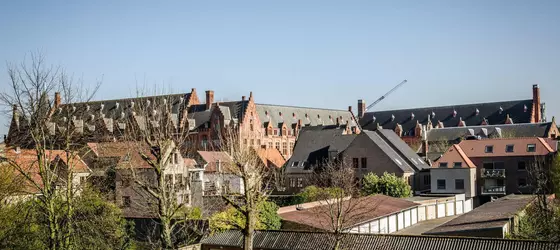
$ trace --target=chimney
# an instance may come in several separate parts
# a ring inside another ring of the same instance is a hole
[[[55,108],[58,108],[61,104],[61,99],[60,92],[55,92],[55,104],[54,102]]]
[[[214,101],[214,91],[210,90],[207,90],[206,93],[206,110],[210,109],[211,106]]]
[[[358,101],[358,117],[361,118],[362,118],[366,111],[366,106],[365,102],[361,99],[359,100]]]
[[[245,101],[246,100],[246,96],[242,96],[242,101]]]
[[[352,112],[352,106],[348,106],[348,111],[351,112]]]
[[[532,120],[536,123],[540,122],[542,118],[541,109],[540,90],[539,86],[540,85],[536,84],[534,85],[533,86],[533,114]]]

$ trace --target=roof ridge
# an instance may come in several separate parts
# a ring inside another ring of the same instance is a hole
[[[480,241],[493,241],[514,242],[512,241],[519,242],[541,243],[556,244],[560,244],[553,242],[538,240],[514,239],[499,238],[481,237],[452,236],[448,235],[413,235],[391,234],[384,234],[364,233],[356,234],[348,233],[344,233],[346,234],[359,237],[367,236],[388,237],[402,238],[406,237],[415,238],[435,238],[444,239],[448,238],[453,239],[466,239]],[[257,232],[271,232],[290,233],[313,234],[335,234],[331,232],[326,232],[290,230],[254,230]],[[240,232],[239,230],[231,230],[233,231]]]
[[[365,114],[379,112],[398,111],[415,110],[419,109],[423,109],[446,108],[463,107],[462,106],[480,105],[484,104],[485,105],[490,104],[494,104],[510,102],[533,101],[531,100],[533,99],[522,99],[518,100],[502,101],[490,102],[470,103],[465,104],[453,105],[433,106],[423,107],[411,108],[393,109],[374,111],[368,112]]]
[[[255,105],[272,106],[280,107],[293,108],[300,108],[309,109],[324,110],[335,111],[339,111],[350,112],[350,111],[342,109],[336,109],[322,108],[306,107],[302,106],[284,105],[271,104],[259,103],[255,103]]]
[[[94,103],[110,102],[115,101],[125,101],[137,99],[150,98],[162,97],[169,96],[183,95],[191,94],[191,92],[186,92],[186,93],[166,94],[147,96],[128,97],[124,98],[109,99],[101,100],[96,100],[80,102],[70,103],[65,103],[61,104],[62,106],[67,105],[83,104]]]
[[[476,166],[474,164],[466,154],[460,146],[459,144],[455,144],[453,145],[461,157],[467,164],[469,167],[470,168],[476,168]]]
[[[460,129],[479,128],[488,128],[493,127],[491,128],[500,127],[505,127],[524,126],[532,126],[549,125],[552,123],[550,122],[542,122],[540,123],[531,123],[503,124],[482,125],[477,125],[461,127],[447,127],[439,128],[435,127],[429,130],[428,132],[434,130],[445,130]]]

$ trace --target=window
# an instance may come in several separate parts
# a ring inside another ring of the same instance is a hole
[[[290,149],[289,147],[290,152],[293,150],[294,146],[294,142],[290,142]]]
[[[268,148],[273,148],[273,143],[272,142],[268,142]]]
[[[244,139],[244,145],[247,145],[247,139]]]
[[[357,158],[353,158],[353,167],[355,168],[359,168],[359,159]]]
[[[514,145],[506,145],[506,152],[508,152],[509,153],[514,152]]]
[[[367,158],[361,158],[361,167],[363,168],[367,168]]]
[[[462,179],[455,179],[455,189],[460,190],[464,189],[464,180]]]
[[[254,126],[252,122],[250,124],[250,131],[254,131]]]
[[[527,152],[536,152],[536,144],[528,144],[527,147]]]
[[[438,179],[437,182],[437,188],[438,190],[445,189],[446,189],[446,181],[443,179]]]
[[[261,140],[259,139],[257,139],[257,146],[260,146],[261,144]]]
[[[286,136],[287,134],[286,128],[282,128],[282,136]]]
[[[251,139],[250,141],[250,145],[253,146],[254,144],[254,139]]]
[[[439,165],[440,168],[447,168],[448,167],[448,163],[446,162],[440,162]]]
[[[274,129],[274,135],[278,135],[278,130],[276,129]]]
[[[288,155],[288,151],[287,142],[284,142],[282,143],[283,155]]]
[[[456,168],[461,168],[462,166],[462,162],[454,162],[454,163],[453,167]]]
[[[423,180],[424,178],[424,183],[425,187],[426,185],[430,185],[431,183],[431,176],[429,175],[424,175]]]
[[[290,187],[296,187],[296,179],[294,178],[290,178]]]
[[[292,167],[296,167],[300,164],[298,163],[300,162],[296,161],[292,163]]]
[[[127,176],[123,176],[121,182],[122,187],[126,187],[130,186],[130,177]]]
[[[80,179],[80,184],[82,185],[86,183],[86,177],[85,176],[81,176]]]
[[[303,187],[303,179],[301,178],[297,178],[297,187]]]
[[[125,196],[121,197],[123,198],[123,206],[126,207],[130,207],[131,203],[131,201],[130,196]]]
[[[182,188],[183,186],[183,175],[181,174],[176,174],[175,177],[175,183],[177,187]]]
[[[276,142],[275,145],[276,149],[280,151],[280,142]]]
[[[483,163],[483,168],[486,169],[493,169],[494,167],[494,166],[493,162],[485,162],[487,163]]]
[[[518,186],[521,187],[527,186],[527,182],[525,178],[519,178],[518,181]]]
[[[526,162],[522,161],[519,161],[518,164],[518,170],[526,170]]]
[[[485,148],[485,153],[493,153],[493,145],[487,145]]]
[[[504,180],[502,179],[498,179],[497,181],[496,179],[497,186],[504,186]]]

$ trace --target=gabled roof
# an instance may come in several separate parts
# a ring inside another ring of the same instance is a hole
[[[415,172],[429,167],[398,135],[394,131],[386,129],[383,129],[375,131],[363,131],[362,133],[368,136],[387,156],[391,158],[394,163],[398,166],[405,172]]]
[[[202,161],[206,164],[204,172],[214,172],[218,171],[218,163],[223,164],[225,166],[230,163],[231,163],[232,159],[231,158],[226,152],[220,151],[197,151],[200,156]]]
[[[380,194],[357,198],[352,198],[342,201],[341,206],[346,211],[350,211],[345,216],[344,228],[350,228],[373,220],[380,217],[390,215],[401,211],[407,209],[418,206],[419,204],[403,199],[395,198]],[[299,205],[302,207],[308,207],[302,210],[281,208],[278,213],[280,217],[284,220],[314,228],[328,231],[332,231],[331,217],[327,215],[332,208],[339,205],[332,205],[335,201],[328,203],[325,201],[317,201],[312,207],[306,206],[307,203]]]
[[[260,158],[266,166],[279,168],[283,166],[284,165],[286,161],[278,149],[274,148],[258,148],[257,153]],[[272,166],[268,166],[270,162]]]
[[[431,107],[407,109],[368,112],[361,118],[359,122],[363,129],[372,130],[377,129],[377,123],[387,129],[394,129],[397,123],[402,125],[403,135],[413,135],[417,120],[421,125],[427,125],[429,120],[435,128],[440,120],[445,127],[457,127],[460,121],[464,121],[466,126],[477,126],[483,124],[483,120],[486,119],[488,124],[505,124],[507,114],[512,119],[515,124],[524,123],[531,123],[531,119],[533,104],[533,99],[524,100],[482,103]]]
[[[101,158],[116,158],[117,168],[152,168],[142,157],[139,153],[142,153],[155,160],[155,156],[151,153],[151,149],[147,145],[142,142],[128,141],[122,141],[120,142],[109,142],[91,143],[87,143],[88,147],[95,153],[96,157]]]
[[[349,110],[343,110],[327,109],[303,107],[288,106],[265,104],[256,104],[256,110],[261,122],[270,122],[274,128],[279,128],[279,124],[283,123],[290,124],[297,124],[298,120],[302,120],[302,125],[307,126],[318,126],[337,125],[337,117],[340,124],[344,124],[349,123],[351,127],[358,125],[353,115]]]
[[[347,250],[409,250],[413,249],[432,250],[495,250],[499,249],[518,250],[545,250],[560,249],[560,243],[520,240],[493,239],[481,238],[457,237],[419,236],[393,235],[371,234],[346,234],[342,239],[340,248]],[[335,242],[335,238],[332,234],[320,232],[280,231],[256,231],[253,244],[255,249],[279,250],[291,249],[294,250],[329,250],[333,249]],[[208,246],[219,248],[219,247],[241,249],[243,245],[243,234],[239,231],[228,231],[203,238],[201,243],[204,247]]]
[[[464,127],[434,128],[427,132],[427,138],[429,142],[438,141],[456,141],[462,138],[471,136],[479,136],[482,138],[486,138],[494,136],[498,137],[500,133],[505,137],[547,137],[553,123],[551,122],[544,123],[534,123],[512,124],[504,124],[488,125]],[[500,131],[498,132],[498,127]]]
[[[288,166],[292,166],[294,162],[302,163],[307,162],[310,166],[321,163],[328,155],[329,151],[335,151],[339,153],[345,150],[356,137],[356,134],[352,134],[344,135],[344,129],[338,127],[334,128],[314,127],[305,127],[301,130],[294,147],[292,156],[288,161]],[[292,172],[295,168],[288,167],[287,171]]]
[[[509,221],[509,219],[519,212],[525,209],[536,197],[531,195],[517,195],[511,194],[491,202],[486,203],[481,206],[476,208],[470,212],[462,215],[448,222],[425,233],[426,234],[437,235],[444,235],[447,233],[473,231],[495,228],[500,228]]]

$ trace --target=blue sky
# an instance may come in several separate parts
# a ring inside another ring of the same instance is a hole
[[[345,109],[362,97],[369,104],[405,78],[409,82],[378,105],[375,110],[519,99],[531,99],[531,84],[541,84],[542,100],[547,103],[547,116],[560,115],[559,84],[556,74],[560,69],[560,1],[475,0],[471,1],[240,1],[68,1],[21,1],[0,1],[0,61],[20,62],[29,51],[41,50],[51,64],[59,64],[91,84],[102,77],[103,83],[95,99],[117,98],[133,96],[137,86],[157,87],[180,93],[196,87],[202,99],[206,89],[216,90],[216,99],[233,100],[253,92],[257,102],[290,105]],[[9,82],[3,62],[0,66],[0,88],[5,89]],[[8,119],[3,117],[0,122],[7,125]],[[0,133],[6,133],[7,128],[1,127]]]

